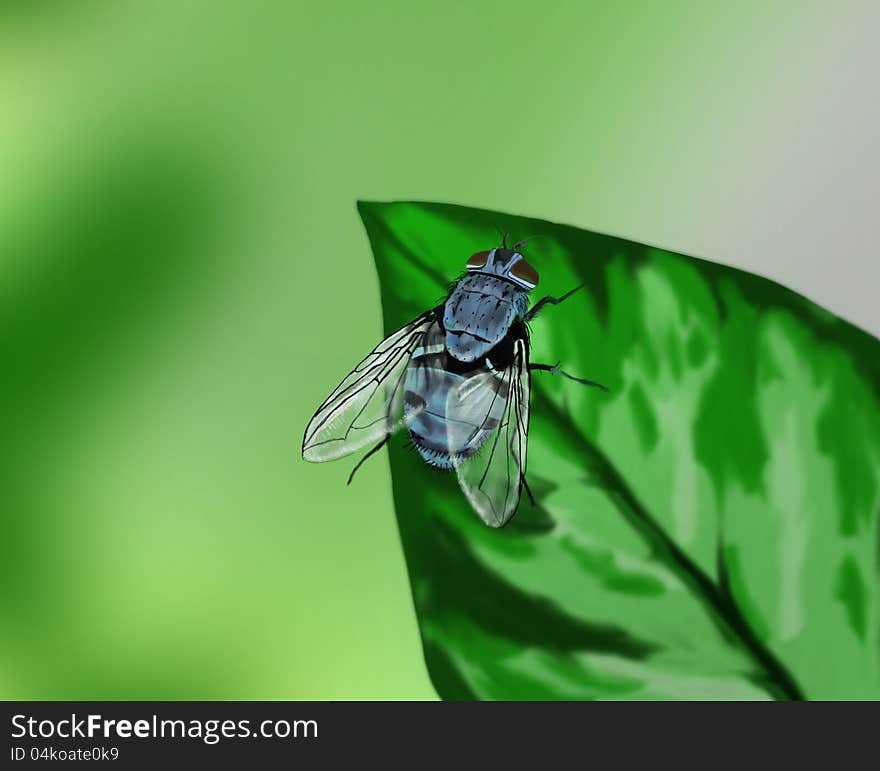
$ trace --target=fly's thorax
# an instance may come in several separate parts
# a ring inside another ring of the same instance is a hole
[[[443,319],[446,349],[452,357],[464,362],[472,362],[484,356],[504,338],[513,322],[525,314],[527,303],[525,291],[509,281],[480,273],[470,273],[459,281],[445,303]]]

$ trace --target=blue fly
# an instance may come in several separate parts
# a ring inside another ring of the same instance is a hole
[[[521,242],[508,249],[506,236],[501,247],[476,253],[468,260],[465,273],[455,284],[444,303],[424,313],[386,338],[347,376],[318,409],[306,428],[302,449],[304,459],[315,462],[333,460],[375,443],[353,470],[348,482],[366,459],[381,448],[398,428],[405,426],[415,448],[430,467],[455,471],[462,491],[484,523],[493,527],[503,526],[516,512],[523,488],[530,494],[525,478],[529,421],[530,372],[547,371],[605,390],[599,383],[571,376],[554,366],[530,363],[528,323],[545,305],[561,303],[581,286],[559,297],[544,297],[528,311],[528,295],[538,284],[539,276],[519,250]]]

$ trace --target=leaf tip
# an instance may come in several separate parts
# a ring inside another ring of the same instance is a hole
[[[364,213],[375,209],[379,204],[375,201],[369,201],[361,199],[356,199],[356,207],[359,213],[363,214]]]

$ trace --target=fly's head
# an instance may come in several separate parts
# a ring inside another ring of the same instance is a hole
[[[523,316],[527,306],[526,294],[538,284],[538,274],[518,251],[502,247],[474,254],[468,261],[466,274],[456,285],[446,302],[444,309],[445,344],[450,355],[463,362],[472,362],[484,356],[504,338],[514,320]]]
[[[524,258],[517,250],[502,247],[491,250],[479,252],[471,256],[467,264],[467,273],[495,277],[511,283],[521,291],[527,293],[536,287],[539,279],[537,272]]]

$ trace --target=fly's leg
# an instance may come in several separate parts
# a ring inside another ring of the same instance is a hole
[[[522,481],[523,487],[527,494],[531,502],[532,507],[535,507],[536,505],[535,499],[524,475]]]
[[[559,361],[554,366],[543,364],[529,364],[529,371],[546,371],[555,374],[561,375],[569,379],[587,386],[599,388],[604,391],[608,391],[607,387],[599,383],[589,380],[571,375],[559,369]]]
[[[555,305],[559,304],[565,300],[577,291],[585,286],[585,284],[581,284],[560,297],[546,296],[537,302],[533,308],[525,315],[524,320],[528,322],[533,319],[542,308],[548,303]]]
[[[365,461],[383,447],[388,441],[390,437],[386,436],[368,452],[360,460],[352,470],[346,485],[350,485],[353,479],[355,474]]]

